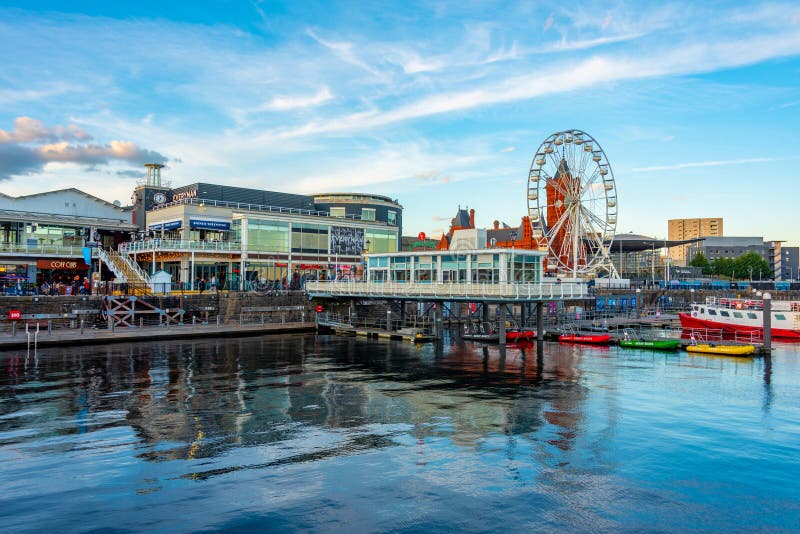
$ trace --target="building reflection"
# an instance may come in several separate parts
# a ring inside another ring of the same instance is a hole
[[[421,443],[429,439],[445,438],[462,447],[478,447],[488,435],[545,436],[561,451],[573,447],[580,426],[587,389],[580,383],[580,351],[548,343],[545,356],[538,355],[535,346],[484,347],[457,342],[441,348],[333,337],[274,337],[120,345],[85,349],[78,353],[53,350],[40,359],[37,377],[49,377],[51,394],[38,401],[48,406],[40,417],[72,419],[76,424],[55,429],[61,433],[95,431],[106,426],[128,425],[141,442],[141,456],[155,461],[215,456],[234,446],[250,446],[286,442],[314,427],[346,435],[348,430],[378,425],[401,425]],[[17,394],[27,394],[26,377],[19,378],[19,363],[8,363],[8,377],[18,381]],[[116,418],[103,414],[125,414]]]

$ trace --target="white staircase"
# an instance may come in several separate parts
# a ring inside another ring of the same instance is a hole
[[[115,275],[118,281],[130,283],[143,283],[152,291],[152,283],[150,277],[129,257],[113,250],[98,249],[99,257]]]

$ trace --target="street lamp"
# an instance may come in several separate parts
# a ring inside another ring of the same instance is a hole
[[[514,251],[515,241],[517,238],[517,233],[514,229],[510,233],[512,244],[511,261],[511,265],[512,283],[516,276],[514,261]]]

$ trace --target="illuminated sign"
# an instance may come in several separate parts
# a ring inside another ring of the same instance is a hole
[[[172,197],[172,201],[175,202],[185,199],[196,198],[198,193],[197,188],[193,188],[195,189],[191,189],[179,192],[174,192]]]
[[[12,321],[16,321],[21,319],[21,311],[19,310],[9,310],[8,315],[8,319]]]
[[[77,269],[84,270],[88,269],[88,265],[81,261],[72,259],[68,260],[37,260],[37,268],[42,269],[64,269],[75,270]]]

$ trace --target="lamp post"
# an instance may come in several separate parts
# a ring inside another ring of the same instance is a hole
[[[511,272],[512,278],[511,282],[513,282],[516,275],[515,271],[514,260],[514,253],[515,241],[517,238],[517,233],[514,229],[510,233],[512,243],[511,262]]]

